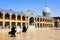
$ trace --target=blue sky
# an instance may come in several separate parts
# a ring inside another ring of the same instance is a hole
[[[0,0],[0,8],[3,9],[8,9],[6,10],[12,9],[12,10],[20,12],[21,11],[25,12],[25,11],[29,9],[34,11],[38,14],[42,16],[42,12],[46,5],[45,3],[46,1],[48,6],[51,10],[51,16],[60,16],[60,0]]]

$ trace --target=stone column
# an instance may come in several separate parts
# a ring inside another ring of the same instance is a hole
[[[26,23],[25,24],[27,29],[28,24],[27,26],[27,16],[25,16],[25,21]]]
[[[28,26],[28,18],[27,18],[27,23],[26,23],[27,24],[27,29],[29,26]],[[28,16],[27,16],[28,17]]]
[[[16,16],[16,29],[17,27],[17,14]]]
[[[21,17],[21,29],[23,27],[22,24],[22,14]]]
[[[38,28],[37,23],[36,24],[36,28]],[[36,23],[37,21],[37,16],[36,18]]]
[[[5,13],[3,11],[3,27],[2,27],[4,30],[5,26]]]
[[[39,29],[40,27],[40,17],[39,19]]]
[[[36,29],[37,27],[37,22],[36,24]]]
[[[45,17],[44,19],[44,29],[45,27]]]
[[[26,21],[26,15],[25,18],[25,25],[27,28]]]
[[[36,24],[36,16],[35,19],[35,29],[37,27]]]
[[[48,24],[48,19],[46,19],[46,27],[48,27],[47,24],[48,26],[47,22]]]
[[[53,19],[51,23],[53,24],[51,24],[54,29],[54,21]]]
[[[28,29],[29,27],[29,16],[28,18]]]
[[[35,16],[34,18],[34,29],[35,27]]]
[[[11,24],[12,22],[11,23],[11,18],[12,14],[10,12],[10,30],[12,26]]]
[[[36,24],[36,29],[37,27],[37,22]]]
[[[43,16],[42,18],[42,29],[43,27]]]
[[[57,24],[58,22],[57,27],[59,27],[59,18],[57,21]]]

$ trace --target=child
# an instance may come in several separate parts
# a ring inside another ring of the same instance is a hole
[[[20,33],[20,26],[17,26],[16,31],[18,33]]]

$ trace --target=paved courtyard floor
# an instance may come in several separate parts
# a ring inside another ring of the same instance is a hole
[[[10,35],[8,35],[8,31],[9,33],[10,29],[0,29],[0,40],[60,40],[60,29],[56,30],[58,29],[54,29],[44,28],[37,28],[35,29],[27,29],[27,32],[26,33],[22,33],[22,32],[18,34],[16,32],[16,37],[10,37]]]

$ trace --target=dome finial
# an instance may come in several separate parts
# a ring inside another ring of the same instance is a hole
[[[48,6],[47,2],[45,2],[46,8]]]

